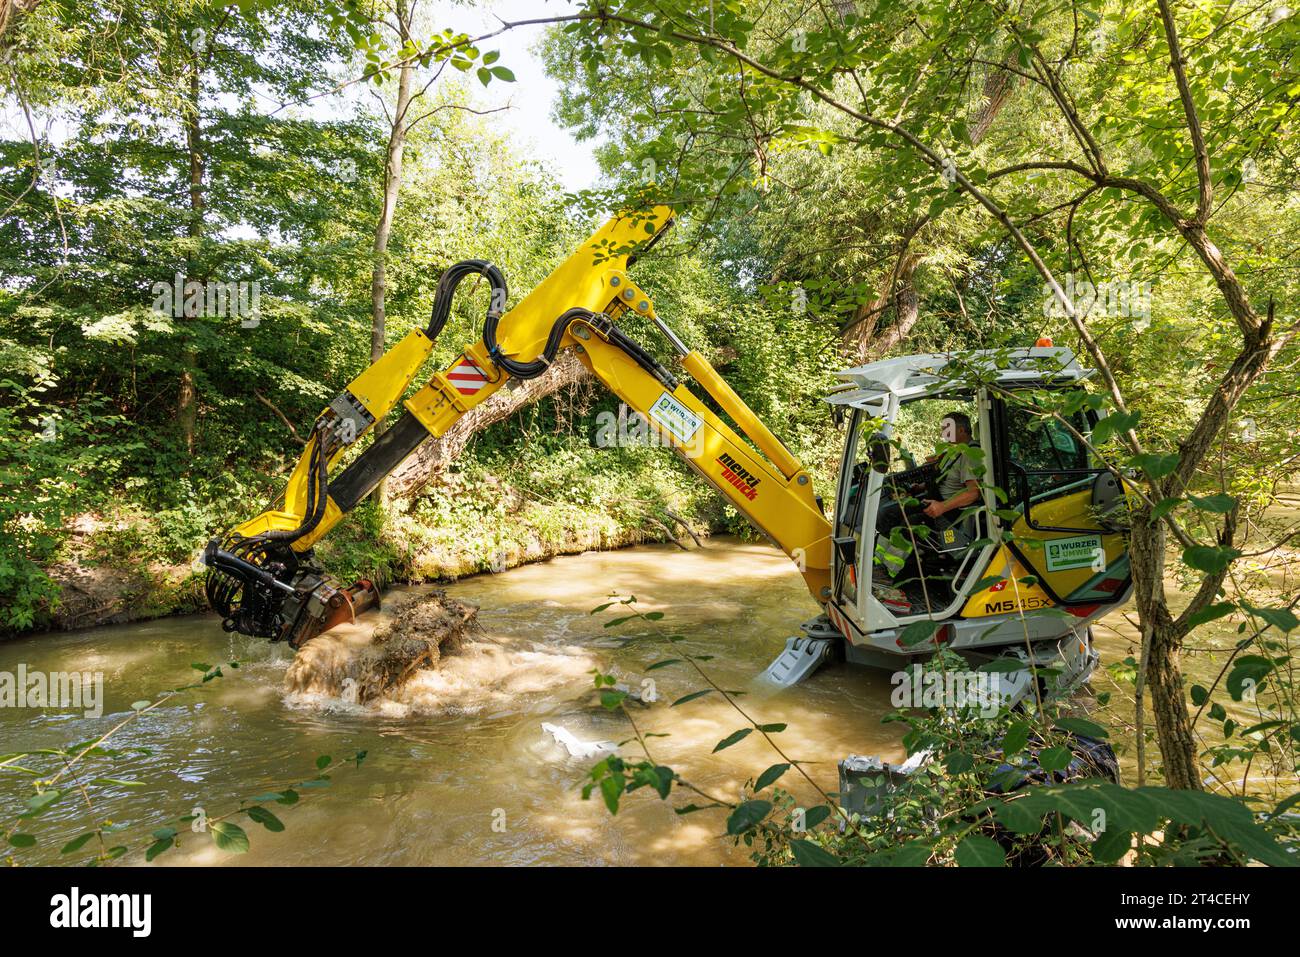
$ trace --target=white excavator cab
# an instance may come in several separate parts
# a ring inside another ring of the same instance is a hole
[[[833,587],[827,615],[846,640],[848,660],[897,666],[898,657],[932,652],[935,641],[960,651],[994,653],[1010,645],[1057,643],[1064,637],[1086,635],[1089,622],[1126,600],[1131,589],[1126,540],[1116,517],[1124,498],[1120,478],[1099,460],[1088,441],[1096,415],[1085,403],[1067,403],[1069,415],[1039,407],[1041,391],[1078,390],[1087,375],[1067,348],[1041,347],[893,358],[841,372],[844,384],[826,400],[849,413],[835,512]],[[924,502],[942,501],[963,484],[944,480],[950,472],[977,481],[975,501],[934,519],[923,513]],[[927,630],[916,622],[937,622],[931,637],[912,643]],[[953,419],[960,423],[960,434],[952,434]]]
[[[1043,663],[1063,659],[1069,685],[1078,686],[1096,666],[1089,624],[1127,600],[1132,588],[1123,518],[1124,492],[1121,478],[1098,458],[1089,440],[1096,417],[1092,402],[1043,403],[1043,396],[1081,392],[1087,374],[1068,349],[1037,345],[1032,348],[898,357],[847,370],[827,402],[845,414],[847,429],[834,511],[831,594],[823,617],[803,626],[806,638],[794,639],[768,671],[769,679],[788,685],[806,677],[839,646],[846,661],[896,670],[944,645],[978,663],[1009,654]],[[935,518],[924,513],[926,503],[949,500],[964,488],[973,501]]]

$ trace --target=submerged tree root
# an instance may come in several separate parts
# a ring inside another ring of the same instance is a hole
[[[365,704],[398,690],[416,671],[434,665],[445,655],[454,651],[476,626],[477,607],[448,597],[442,590],[418,595],[399,595],[387,602],[378,627],[373,627],[366,619],[335,629],[308,642],[298,652],[285,677],[286,690],[292,693],[316,694],[342,698],[352,703]]]

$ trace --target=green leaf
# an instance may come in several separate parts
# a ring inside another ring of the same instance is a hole
[[[771,723],[757,726],[758,730],[764,733],[770,734],[779,733],[785,731],[787,727],[787,723]]]
[[[975,762],[973,757],[968,753],[961,751],[952,751],[947,754],[944,760],[945,767],[950,774],[961,774],[971,770],[974,766]]]
[[[211,823],[210,828],[215,844],[218,848],[229,853],[239,854],[247,852],[250,845],[246,832],[236,824],[224,821]]]
[[[140,781],[110,778],[101,778],[94,778],[92,783],[102,785],[135,788],[144,787],[145,783]]]
[[[1016,721],[1010,727],[1001,742],[1004,754],[1010,756],[1018,753],[1024,749],[1027,744],[1031,729],[1030,724],[1026,721]]]
[[[804,824],[808,829],[812,829],[830,817],[832,810],[828,805],[819,805],[807,810],[804,817]]]
[[[61,797],[64,792],[57,790],[51,790],[32,795],[27,799],[26,804],[28,811],[23,817],[34,816],[42,812]]]
[[[1260,656],[1249,655],[1236,659],[1226,681],[1226,686],[1233,700],[1242,701],[1249,687],[1257,688],[1275,668],[1274,662]]]
[[[999,822],[1009,830],[1016,834],[1027,835],[1037,834],[1042,828],[1042,821],[1040,816],[1027,809],[1024,801],[1013,800],[999,803],[995,807],[995,814]]]
[[[918,867],[925,866],[934,852],[933,846],[922,840],[915,840],[909,842],[891,854],[887,856],[884,863],[891,867]]]
[[[1064,770],[1071,763],[1072,755],[1069,749],[1061,744],[1041,751],[1038,759],[1040,767],[1045,771],[1052,772]]]
[[[1300,620],[1289,608],[1269,608],[1257,607],[1242,601],[1242,608],[1252,615],[1256,616],[1284,633],[1289,633],[1300,627]]]
[[[683,663],[683,659],[666,659],[654,663],[647,667],[645,671],[651,671],[670,666],[679,663]]]
[[[508,82],[515,82],[515,76],[511,70],[503,66],[498,66],[490,68],[492,75],[499,79]]]
[[[1062,717],[1055,720],[1055,726],[1070,733],[1087,737],[1102,739],[1107,738],[1109,733],[1102,725],[1086,719],[1073,717]]]
[[[1131,457],[1128,462],[1130,466],[1144,470],[1152,479],[1159,479],[1172,474],[1177,467],[1180,456],[1176,453],[1161,454],[1155,453],[1146,453]]]
[[[327,767],[328,767],[332,760],[330,756],[326,755],[321,755],[316,758],[315,765],[318,770],[322,770]]]
[[[737,743],[746,737],[752,732],[753,728],[743,728],[734,732],[719,742],[713,749],[714,754]]]
[[[1132,847],[1132,832],[1116,828],[1110,828],[1102,832],[1092,846],[1092,853],[1094,858],[1101,863],[1112,864],[1116,862],[1126,854]]]
[[[978,834],[969,834],[956,848],[955,855],[958,866],[965,867],[1002,867],[1006,866],[1005,853],[999,845],[989,837]]]
[[[1171,497],[1162,500],[1154,506],[1151,513],[1153,519],[1158,520],[1173,511],[1183,500],[1178,497]]]
[[[1237,506],[1237,499],[1230,495],[1220,493],[1204,497],[1189,495],[1188,500],[1192,506],[1200,510],[1215,514],[1226,514]]]
[[[1234,610],[1236,606],[1231,602],[1224,602],[1210,605],[1189,617],[1187,623],[1189,629],[1194,628],[1226,616]]]
[[[932,637],[940,625],[938,622],[927,620],[910,623],[902,631],[898,639],[899,644],[904,647],[911,647],[926,641]]]
[[[63,846],[60,853],[65,854],[73,853],[82,847],[95,836],[96,831],[88,831],[76,837]]]
[[[768,768],[760,775],[755,784],[754,790],[759,791],[772,784],[780,778],[792,766],[788,763],[778,763]]]
[[[693,803],[680,807],[674,808],[675,814],[682,816],[700,811],[709,809],[720,806],[716,804],[706,805],[697,805]]]
[[[626,787],[625,778],[620,774],[610,774],[600,780],[600,787],[602,798],[611,815],[616,815],[619,807],[620,798]]]
[[[695,700],[711,693],[713,689],[705,689],[699,691],[693,692],[682,697],[673,702],[669,707],[674,707]]]
[[[151,862],[160,855],[173,847],[175,842],[172,837],[167,839],[160,839],[150,845],[145,854],[146,861]]]
[[[796,864],[802,867],[835,867],[840,866],[840,859],[820,846],[806,839],[795,839],[790,842],[790,847]]]
[[[33,835],[27,834],[17,833],[9,836],[9,844],[16,848],[24,848],[36,845],[36,839]]]
[[[610,689],[603,689],[600,694],[601,705],[608,710],[617,710],[621,705],[627,696],[626,692]]]
[[[1242,554],[1240,550],[1221,546],[1194,546],[1183,550],[1183,561],[1190,567],[1208,574],[1217,574],[1225,570],[1238,557]]]
[[[260,806],[254,806],[247,809],[247,813],[250,819],[263,825],[269,832],[281,832],[285,830],[284,824],[269,810]]]
[[[728,818],[726,828],[728,834],[733,836],[741,834],[751,829],[764,819],[772,809],[772,803],[765,800],[750,800],[744,802],[737,807]]]
[[[996,658],[979,666],[978,671],[988,673],[1011,673],[1030,669],[1030,664],[1014,657],[1008,655]]]
[[[1099,445],[1104,443],[1114,436],[1119,436],[1136,427],[1140,416],[1139,412],[1122,413],[1114,412],[1099,420],[1092,432],[1092,443]]]
[[[656,780],[652,782],[653,786],[661,799],[667,799],[670,793],[675,777],[673,770],[669,767],[665,766],[656,766],[653,770]]]

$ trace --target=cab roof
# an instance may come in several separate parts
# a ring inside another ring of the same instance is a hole
[[[930,393],[941,393],[965,379],[971,370],[996,371],[996,382],[1007,385],[1042,383],[1065,384],[1081,381],[1092,374],[1079,365],[1071,350],[1064,347],[1037,346],[1028,348],[966,351],[896,357],[841,371],[836,374],[843,382],[824,400],[831,404],[858,407],[874,404],[892,394],[904,399]]]

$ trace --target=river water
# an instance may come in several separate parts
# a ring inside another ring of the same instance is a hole
[[[654,757],[710,793],[735,798],[744,782],[782,759],[754,736],[714,755],[712,747],[746,722],[715,694],[671,709],[669,703],[706,685],[680,665],[646,672],[646,666],[680,652],[715,656],[704,667],[759,722],[789,724],[777,739],[825,791],[836,789],[836,762],[849,752],[904,756],[896,727],[879,722],[890,709],[888,675],[856,669],[830,668],[804,686],[776,693],[753,680],[816,609],[789,560],[769,546],[722,538],[691,551],[655,546],[573,556],[463,580],[447,589],[453,596],[480,604],[481,634],[437,671],[420,674],[396,700],[365,710],[336,701],[287,700],[281,687],[289,649],[223,633],[215,617],[195,616],[37,636],[0,645],[0,671],[96,671],[104,673],[104,715],[90,719],[77,712],[0,708],[0,753],[89,740],[129,712],[131,703],[193,680],[191,664],[238,660],[242,667],[143,716],[111,740],[115,748],[147,747],[152,753],[123,758],[106,776],[144,781],[144,788],[101,786],[97,816],[126,824],[123,836],[137,838],[198,806],[213,816],[237,807],[239,800],[313,775],[316,756],[368,752],[362,766],[334,772],[331,784],[290,809],[274,806],[287,830],[274,834],[241,819],[252,840],[250,852],[237,856],[218,851],[206,835],[189,835],[159,863],[324,864],[744,864],[749,852],[726,841],[720,812],[679,815],[650,791],[629,794],[613,819],[596,796],[584,802],[579,790],[595,758],[573,758],[540,725],[555,724],[582,741],[622,741],[632,735],[628,720],[599,706],[589,672],[596,666],[625,678],[636,691],[651,677],[657,704],[632,707],[640,730],[670,735],[648,739]],[[25,862],[77,861],[91,852],[60,858],[59,847],[84,829],[86,809],[67,796],[28,828],[41,842],[17,858]],[[662,621],[604,628],[615,612],[589,613],[611,594],[637,596],[640,611],[663,611]],[[26,780],[0,770],[0,821],[11,821],[28,789]],[[783,780],[806,807],[822,802],[812,787],[791,773]]]
[[[551,723],[584,742],[623,741],[633,735],[627,718],[599,706],[589,672],[598,666],[659,699],[649,707],[631,706],[638,725],[655,757],[710,794],[735,799],[745,781],[784,759],[755,734],[716,754],[713,746],[746,722],[715,693],[670,709],[669,703],[706,685],[682,665],[647,671],[648,665],[681,652],[714,657],[703,666],[760,723],[786,723],[789,729],[774,736],[788,757],[802,762],[820,789],[836,790],[836,761],[851,752],[902,760],[900,725],[880,722],[891,709],[889,675],[865,669],[828,666],[802,686],[777,692],[754,680],[815,608],[789,560],[766,545],[719,537],[690,552],[660,545],[574,556],[462,580],[447,591],[480,606],[481,633],[436,671],[422,672],[394,699],[364,709],[336,700],[293,700],[281,688],[290,657],[288,648],[224,633],[212,616],[194,616],[28,638],[0,645],[0,670],[103,672],[105,713],[94,719],[72,711],[0,708],[0,753],[91,740],[129,713],[131,703],[195,679],[191,664],[239,660],[241,667],[150,712],[113,737],[113,747],[149,749],[123,758],[105,775],[144,782],[141,788],[97,784],[96,816],[120,824],[132,847],[168,819],[202,808],[208,816],[230,812],[240,800],[313,776],[316,756],[368,752],[362,767],[335,771],[331,786],[278,813],[287,830],[274,834],[240,817],[253,845],[243,856],[223,853],[203,834],[184,834],[181,847],[161,857],[163,864],[744,864],[749,852],[724,838],[724,817],[714,810],[681,816],[647,789],[626,796],[617,818],[579,792],[595,757],[573,757],[540,727]],[[93,848],[62,858],[58,848],[86,828],[86,810],[69,795],[24,829],[40,840],[16,858],[30,863],[83,860]],[[1093,686],[1114,693],[1114,737],[1123,748],[1124,777],[1132,781],[1131,685],[1118,685],[1100,671]],[[1116,612],[1096,630],[1104,664],[1135,652],[1135,630]],[[663,611],[661,621],[603,627],[617,612],[590,613],[610,595],[635,595],[641,612]],[[13,821],[30,789],[24,778],[0,769],[0,822]],[[782,780],[804,807],[822,802],[814,788],[790,771]],[[1222,655],[1184,661],[1190,679],[1214,678]],[[1229,646],[1234,636],[1226,630],[1198,640]]]

